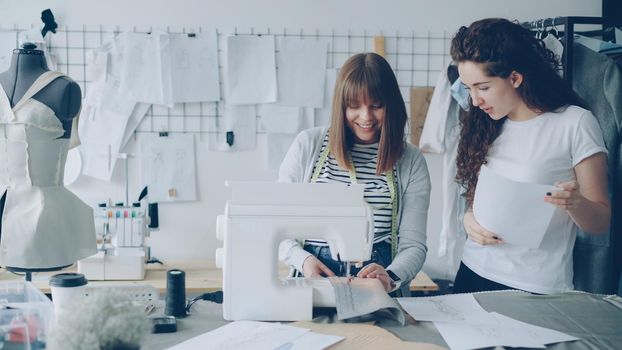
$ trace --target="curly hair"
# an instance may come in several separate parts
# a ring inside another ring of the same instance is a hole
[[[559,76],[557,72],[561,65],[558,57],[546,48],[542,40],[535,37],[531,31],[509,20],[498,18],[490,18],[474,22],[468,27],[461,27],[453,38],[450,51],[453,61],[457,64],[468,61],[481,64],[486,75],[492,77],[508,78],[514,71],[523,75],[523,82],[516,90],[527,107],[540,113],[563,110],[569,105],[584,106],[579,97],[572,89],[569,83]],[[501,132],[505,118],[495,121],[479,108],[472,108],[461,120],[461,133],[458,147],[456,180],[465,190],[464,194],[470,207],[472,204],[480,168],[485,163],[489,148]]]

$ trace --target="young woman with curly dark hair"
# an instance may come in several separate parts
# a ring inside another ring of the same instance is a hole
[[[592,113],[581,107],[581,102],[568,83],[557,74],[558,60],[529,30],[505,19],[483,19],[460,29],[451,42],[451,55],[458,68],[461,81],[469,91],[472,106],[467,116],[463,119],[457,158],[457,182],[463,186],[468,205],[463,221],[468,237],[454,287],[455,292],[470,292],[513,288],[536,293],[548,294],[573,289],[573,268],[572,254],[577,226],[585,231],[597,234],[608,230],[611,212],[607,193],[606,170],[606,151],[600,128]],[[480,169],[483,164],[498,175],[515,181],[555,185],[559,189],[544,195],[543,201],[558,207],[540,245],[535,249],[505,243],[498,235],[483,228],[474,217],[472,206]]]

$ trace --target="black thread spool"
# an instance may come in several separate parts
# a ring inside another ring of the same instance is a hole
[[[186,316],[186,304],[185,281],[185,271],[175,269],[167,271],[167,291],[165,307],[165,314],[171,316],[180,318]]]

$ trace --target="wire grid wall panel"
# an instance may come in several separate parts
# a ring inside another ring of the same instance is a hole
[[[437,33],[413,31],[409,32],[371,32],[364,30],[298,30],[266,28],[262,29],[236,27],[230,30],[195,27],[168,27],[164,28],[143,27],[121,28],[117,26],[90,26],[84,25],[80,27],[60,27],[55,34],[51,33],[46,34],[47,50],[55,57],[58,70],[66,74],[80,85],[83,95],[87,92],[92,78],[86,64],[88,52],[110,40],[123,31],[142,33],[149,33],[155,30],[167,32],[172,34],[191,33],[213,30],[217,33],[221,102],[211,102],[179,103],[170,108],[162,105],[152,105],[135,133],[157,133],[161,132],[210,134],[217,132],[214,126],[219,124],[217,118],[222,116],[226,97],[223,86],[226,37],[233,35],[274,35],[277,60],[279,54],[280,38],[289,37],[298,37],[305,40],[315,40],[326,42],[328,46],[327,68],[340,68],[349,57],[356,53],[373,51],[373,40],[377,35],[385,38],[385,57],[394,71],[410,115],[410,87],[434,86],[439,74],[450,62],[449,52],[450,38],[446,32]],[[6,27],[0,26],[0,30],[24,31],[32,28]],[[259,128],[258,133],[264,132]]]

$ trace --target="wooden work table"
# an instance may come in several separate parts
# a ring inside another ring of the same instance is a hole
[[[216,267],[214,262],[209,260],[188,260],[186,261],[172,261],[168,262],[163,265],[155,264],[148,265],[145,279],[133,281],[89,281],[89,285],[150,285],[156,288],[163,294],[166,290],[166,271],[173,269],[179,269],[185,271],[186,277],[185,281],[187,294],[198,294],[222,289],[222,270]],[[41,290],[45,293],[50,293],[49,280],[50,276],[58,273],[67,272],[76,272],[77,268],[75,265],[64,270],[51,272],[45,272],[33,273],[32,278],[32,282]],[[424,272],[420,272],[411,283],[410,287],[411,291],[436,291],[439,287]],[[3,269],[0,269],[0,281],[24,279],[23,276],[16,275]],[[287,275],[288,268],[282,265],[279,271],[282,276]]]

